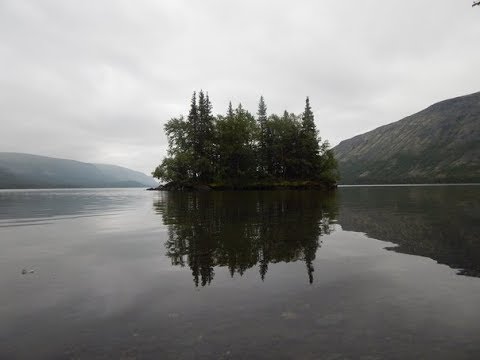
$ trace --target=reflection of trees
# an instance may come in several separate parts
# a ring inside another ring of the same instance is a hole
[[[321,243],[320,236],[332,232],[330,221],[336,214],[334,195],[308,191],[277,191],[273,192],[226,192],[192,193],[178,192],[161,193],[161,198],[154,202],[156,212],[162,215],[164,224],[168,226],[167,254],[171,259],[173,265],[190,266],[196,286],[210,284],[214,276],[214,266],[227,266],[232,277],[235,273],[242,275],[248,269],[258,264],[260,276],[264,279],[270,263],[287,262],[301,260],[305,261],[310,284],[313,280],[313,263],[316,252]]]
[[[456,269],[463,269],[458,273],[473,276],[480,276],[480,215],[479,188],[474,186],[460,187],[390,187],[344,188],[340,190],[341,204],[338,219],[343,229],[349,231],[364,232],[370,237],[395,243],[399,246],[387,248],[397,252],[428,257]]]

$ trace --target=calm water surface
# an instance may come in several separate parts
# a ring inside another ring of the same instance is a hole
[[[143,190],[60,190],[0,191],[0,359],[291,359],[476,359],[480,358],[480,186],[435,186],[431,187],[345,187],[332,194],[309,191],[184,193],[147,192]]]

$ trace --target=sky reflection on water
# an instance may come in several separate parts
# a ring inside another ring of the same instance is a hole
[[[480,353],[480,279],[476,278],[479,268],[479,187],[341,188],[336,195],[309,191],[196,193],[161,193],[138,190],[54,190],[0,193],[0,358],[227,358],[412,358],[476,358]],[[34,269],[34,273],[21,275],[22,268]],[[470,277],[456,275],[459,268]]]

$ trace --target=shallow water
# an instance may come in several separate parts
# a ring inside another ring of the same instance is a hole
[[[148,192],[134,189],[0,191],[0,359],[98,358],[207,359],[267,358],[336,359],[402,359],[415,357],[437,359],[476,359],[480,354],[480,186],[345,187],[332,194],[308,191],[183,193]]]

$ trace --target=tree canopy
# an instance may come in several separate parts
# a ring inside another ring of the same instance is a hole
[[[234,109],[230,101],[226,115],[212,116],[212,106],[208,94],[201,91],[197,95],[194,91],[192,98],[188,117],[172,118],[164,125],[169,144],[168,154],[152,174],[162,181],[180,184],[220,184],[238,187],[251,184],[265,184],[310,181],[330,185],[335,183],[338,177],[336,162],[326,140],[322,142],[319,136],[309,98],[306,98],[304,113],[298,115],[285,111],[281,116],[274,114],[267,115],[267,108],[263,95],[260,99],[256,118],[240,104]]]

